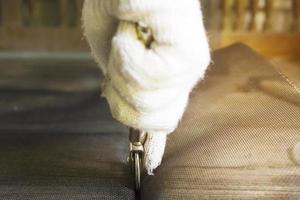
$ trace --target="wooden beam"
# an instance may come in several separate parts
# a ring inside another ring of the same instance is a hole
[[[235,0],[224,0],[223,3],[222,8],[223,14],[223,18],[222,27],[223,31],[228,32],[233,31],[234,25],[234,15],[233,8],[235,4]]]
[[[10,28],[0,29],[0,49],[11,50],[29,50],[33,51],[37,50],[54,51],[87,51],[88,49],[86,42],[82,38],[81,28],[66,28],[40,27],[12,27]]]
[[[22,24],[21,4],[21,1],[19,0],[5,0],[5,3],[4,1],[0,2],[4,5],[5,5],[5,9],[2,9],[3,18],[2,19],[3,25],[9,27],[14,27],[21,26]]]
[[[281,57],[289,59],[295,59],[299,58],[300,52],[300,33],[259,33],[255,32],[251,33],[246,32],[242,33],[223,33],[221,37],[221,46],[227,46],[237,42],[241,42],[246,44],[255,49],[260,53],[267,57]]]
[[[0,0],[0,26],[2,26],[3,20],[3,2],[4,1]]]
[[[235,27],[236,25],[235,29],[239,31],[243,31],[248,30],[249,27],[248,26],[246,23],[246,17],[248,1],[242,0],[238,0],[236,1],[237,5],[236,7],[237,11],[236,10],[237,14],[236,21]]]
[[[60,9],[59,11],[60,13],[60,26],[64,27],[68,26],[69,22],[68,11],[68,0],[60,0],[60,7],[59,5]]]
[[[293,18],[292,31],[296,31],[294,32],[300,31],[300,0],[293,0],[293,7],[292,5],[293,11]]]

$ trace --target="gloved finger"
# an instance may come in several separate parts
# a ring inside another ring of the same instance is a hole
[[[167,105],[158,109],[150,111],[150,112],[141,113],[139,117],[138,123],[139,129],[147,131],[160,131],[169,132],[167,133],[173,132],[182,116],[186,108],[189,96],[189,92],[185,92],[172,101]]]
[[[111,59],[113,62],[111,67],[120,73],[129,81],[133,81],[144,89],[155,89],[165,87],[174,87],[174,85],[183,85],[186,81],[188,85],[192,85],[201,73],[203,74],[209,62],[209,56],[203,58],[202,60],[203,64],[194,58],[191,60],[184,55],[188,54],[175,46],[165,48],[163,47],[154,49],[147,49],[143,43],[137,39],[136,28],[133,23],[121,23],[118,32],[113,38]],[[196,62],[190,62],[194,60]]]
[[[106,98],[109,105],[112,116],[114,119],[129,127],[132,127],[137,129],[140,128],[138,125],[141,114],[128,103],[125,98],[121,97],[120,95],[115,89],[112,84],[108,83],[103,88],[102,92],[105,97]]]
[[[109,84],[104,88],[103,92],[108,102],[113,118],[122,123],[130,127],[147,131],[158,131],[171,133],[175,129],[184,111],[187,103],[188,95],[183,95],[179,98],[172,101],[172,103],[167,106],[163,108],[154,110],[150,112],[142,112],[134,108],[133,104],[128,103],[125,98],[121,97],[117,91],[116,91],[112,85]]]
[[[139,99],[136,101],[136,96],[138,96],[139,92],[135,93],[130,93],[124,94],[119,92],[114,85],[110,80],[103,89],[103,94],[106,98],[109,104],[112,114],[113,118],[122,123],[130,127],[146,131],[157,131],[172,132],[176,127],[184,111],[188,101],[189,94],[189,90],[183,91],[175,98],[166,103],[161,106],[158,106],[160,102],[159,101],[156,108],[149,103],[151,99]],[[155,90],[152,95],[157,95]],[[162,98],[160,97],[156,96],[156,98]],[[142,102],[137,102],[140,100]]]
[[[123,20],[134,22],[141,22],[145,24],[152,29],[154,35],[156,39],[156,42],[163,43],[170,43],[171,41],[169,36],[165,38],[162,36],[166,33],[172,33],[171,27],[169,25],[176,23],[172,17],[175,11],[179,16],[182,6],[186,4],[181,2],[177,0],[163,0],[165,1],[157,0],[148,0],[144,1],[136,0],[121,0],[123,1],[114,0],[115,2],[112,12],[118,19]],[[180,16],[184,18],[184,15]],[[176,43],[176,40],[172,41]]]
[[[110,85],[111,83],[112,85],[121,97],[125,99],[135,109],[142,113],[149,112],[165,107],[171,102],[176,99],[189,89],[183,86],[165,88],[161,88],[153,90],[147,90],[139,88],[136,83],[129,83],[125,78],[112,68],[110,68],[110,73],[112,73]]]
[[[165,149],[166,142],[167,138],[167,133],[159,132],[160,133],[157,132],[153,133],[147,133],[147,139],[145,144],[144,147],[145,152],[144,157],[144,161],[145,167],[149,175],[153,175],[153,170],[155,169],[161,164]]]
[[[181,39],[189,38],[191,34],[197,34],[200,38],[199,31],[195,32],[196,29],[201,29],[202,23],[202,16],[200,4],[199,0],[188,0],[184,1],[180,0],[147,0],[143,1],[139,0],[112,0],[114,6],[109,6],[113,9],[111,11],[114,16],[120,20],[135,22],[141,22],[151,28],[155,39],[155,42],[160,45],[173,45],[183,43],[187,43]],[[195,29],[191,32],[191,28]]]

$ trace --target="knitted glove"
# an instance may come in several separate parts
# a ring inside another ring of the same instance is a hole
[[[145,145],[145,166],[150,175],[155,168],[159,166],[164,152],[167,134],[174,131],[185,110],[190,92],[197,82],[203,77],[210,60],[209,48],[202,20],[202,16],[198,0],[92,0],[86,0],[83,15],[85,34],[91,47],[93,55],[100,65],[106,78],[103,84],[103,95],[108,101],[113,117],[127,126],[148,132],[148,138]]]

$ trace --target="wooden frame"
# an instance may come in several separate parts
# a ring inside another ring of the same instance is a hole
[[[276,14],[274,11],[274,0],[203,0],[203,6],[206,24],[213,49],[229,45],[236,42],[242,42],[247,44],[267,56],[282,56],[294,58],[300,56],[300,0],[288,0],[293,3],[289,11],[293,20],[290,26],[287,30],[280,32],[276,31],[272,23],[273,18]],[[11,51],[28,51],[88,51],[87,45],[83,38],[80,19],[83,0],[59,0],[59,4],[60,8],[57,12],[60,17],[60,24],[57,26],[25,26],[21,10],[23,0],[0,0],[1,5],[0,8],[0,50]],[[75,25],[70,26],[68,16],[70,3],[75,3],[77,8],[77,16]],[[258,17],[264,15],[263,24],[259,24]],[[263,8],[259,3],[265,2]],[[34,2],[36,0],[26,0]],[[286,2],[287,0],[280,0]]]
[[[81,25],[81,9],[83,0],[71,0],[76,3],[77,11],[77,21],[75,26],[69,26],[67,16],[69,0],[59,0],[60,12],[61,22],[57,27],[49,26],[28,26],[24,25],[21,12],[22,0],[0,0],[1,5],[2,22],[0,26],[0,50],[11,51],[16,50],[20,51],[25,50],[38,51],[42,50],[47,51],[86,51],[87,47],[86,43],[83,38],[82,34]]]
[[[241,42],[251,47],[256,50],[260,53],[267,57],[280,57],[286,59],[299,59],[300,51],[300,33],[244,33],[238,32],[236,33],[225,33],[221,34],[221,46],[227,46],[237,42]]]
[[[273,0],[223,0],[222,10],[223,10],[222,26],[223,28],[220,35],[220,45],[221,47],[230,45],[237,42],[241,42],[246,44],[255,49],[259,52],[268,57],[283,57],[289,59],[298,59],[300,54],[300,0],[289,0],[289,2],[282,0],[282,3],[285,3],[285,7],[286,11],[290,16],[291,21],[287,23],[286,27],[281,30],[274,26],[274,18],[278,12],[276,14],[275,1]]]

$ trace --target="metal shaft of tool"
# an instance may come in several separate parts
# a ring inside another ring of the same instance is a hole
[[[147,133],[144,131],[138,130],[133,128],[129,128],[129,134],[130,148],[129,146],[130,154],[130,159],[131,169],[134,176],[134,182],[136,191],[139,192],[141,187],[141,173],[143,168],[144,146],[145,142],[147,138]],[[145,46],[145,48],[150,48],[153,41],[154,41],[152,31],[147,25],[140,22],[139,22],[135,24],[135,25],[137,37]]]
[[[141,174],[143,167],[142,168],[143,162],[144,150],[144,146],[143,146],[146,140],[147,134],[147,133],[142,131],[131,128],[130,128],[129,132],[130,150],[129,148],[130,154],[130,160],[131,168],[134,178],[135,191],[139,192],[141,187]]]

